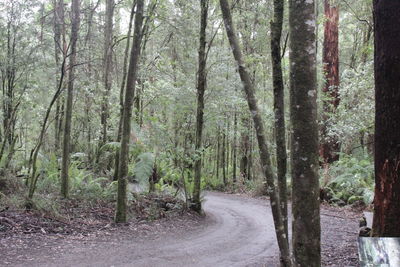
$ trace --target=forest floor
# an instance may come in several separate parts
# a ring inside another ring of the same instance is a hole
[[[155,221],[149,221],[149,217],[132,221],[128,224],[118,227],[108,221],[113,208],[98,210],[94,207],[93,214],[75,222],[55,221],[32,214],[13,211],[0,211],[0,226],[9,227],[0,230],[0,266],[204,266],[278,266],[278,252],[272,218],[268,202],[264,199],[257,199],[246,196],[210,192],[205,195],[204,209],[206,216],[202,217],[189,212],[179,212],[167,211]],[[361,212],[348,209],[321,205],[322,244],[322,266],[333,267],[358,266],[357,246],[358,220],[361,216]]]

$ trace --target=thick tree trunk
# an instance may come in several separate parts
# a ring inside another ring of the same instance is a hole
[[[206,33],[208,10],[208,0],[200,0],[201,10],[200,35],[200,44],[198,54],[199,54],[198,63],[199,64],[197,78],[197,104],[196,127],[196,132],[195,153],[200,153],[202,146],[203,119],[204,111],[204,94],[206,87]],[[193,204],[192,208],[198,212],[201,212],[201,202],[200,198],[201,186],[201,158],[202,158],[199,154],[196,158],[194,165],[194,179],[193,200]]]
[[[227,0],[220,0],[220,4],[226,30],[230,45],[232,49],[233,55],[237,63],[237,65],[250,111],[252,115],[256,131],[260,154],[261,165],[263,166],[263,171],[267,182],[268,190],[270,194],[270,200],[273,216],[277,240],[280,249],[283,266],[291,266],[291,260],[287,237],[285,233],[279,202],[280,204],[279,196],[274,183],[275,178],[272,169],[270,156],[265,134],[264,125],[254,92],[254,87],[252,83],[248,72],[245,66],[237,37],[235,31],[230,11],[229,5]]]
[[[63,140],[62,162],[61,171],[61,194],[64,198],[68,198],[69,188],[69,179],[68,174],[70,154],[71,127],[72,113],[72,107],[73,101],[75,72],[76,57],[78,34],[80,22],[80,0],[72,0],[71,7],[71,51],[69,59],[69,69],[67,95],[66,105],[65,112],[65,120]]]
[[[105,19],[104,42],[103,69],[103,77],[104,87],[102,103],[101,108],[101,123],[102,127],[101,134],[101,140],[100,144],[103,145],[107,142],[107,134],[109,111],[109,104],[108,106],[110,92],[112,84],[111,74],[112,64],[112,53],[113,31],[113,25],[114,5],[114,0],[106,0],[106,15]]]
[[[287,183],[286,179],[287,167],[286,138],[285,128],[284,89],[281,59],[281,45],[280,47],[283,21],[284,1],[282,0],[274,0],[274,19],[271,23],[271,53],[273,77],[274,101],[275,129],[276,151],[277,168],[278,186],[281,204],[280,202],[282,215],[285,227],[285,232],[288,236],[288,223],[287,200]]]
[[[400,65],[400,2],[387,0],[374,0],[375,48],[375,96],[376,102],[375,125],[375,191],[373,225],[373,236],[394,237],[400,237],[400,123],[400,85],[399,81]]]
[[[329,164],[339,159],[339,154],[338,154],[340,147],[337,138],[328,136],[329,121],[333,113],[335,113],[340,101],[339,94],[339,37],[338,33],[339,9],[338,5],[333,4],[334,0],[324,0],[325,18],[324,38],[323,49],[323,66],[325,81],[324,86],[322,90],[324,95],[323,100],[323,106],[321,134],[321,142],[319,152],[324,164]]]
[[[320,221],[319,198],[319,187],[318,166],[319,168],[317,109],[316,98],[317,93],[315,31],[314,0],[307,1],[289,0],[290,55],[290,107],[292,131],[291,160],[292,187],[293,239],[293,253],[296,266],[320,267]]]
[[[125,94],[123,114],[122,125],[122,135],[119,162],[118,190],[117,201],[117,207],[115,221],[118,223],[126,222],[127,216],[127,185],[129,145],[131,128],[131,123],[133,100],[134,99],[136,82],[138,67],[138,63],[140,56],[140,48],[142,36],[141,34],[143,19],[143,12],[144,0],[137,0],[134,31],[134,38],[130,58]]]

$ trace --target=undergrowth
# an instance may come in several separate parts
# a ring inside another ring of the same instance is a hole
[[[373,195],[374,187],[374,170],[372,158],[366,154],[358,156],[351,156],[342,154],[339,160],[333,163],[327,171],[320,177],[325,177],[325,181],[322,182],[323,186],[324,196],[325,199],[332,203],[340,205],[348,205],[356,203],[361,203],[368,205],[372,203],[374,194]]]

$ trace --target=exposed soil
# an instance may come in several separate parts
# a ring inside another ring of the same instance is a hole
[[[161,200],[148,199],[134,206],[138,214],[144,214],[142,218],[131,220],[129,224],[117,227],[112,222],[112,207],[106,208],[93,207],[93,212],[79,220],[57,221],[36,214],[11,211],[0,212],[0,226],[3,230],[0,234],[0,266],[277,266],[277,245],[269,206],[266,200],[219,193],[207,193],[204,206],[206,217],[201,217],[191,213],[178,211],[179,204]],[[358,266],[357,249],[358,219],[362,214],[343,208],[336,208],[322,205],[321,210],[322,240],[322,266],[334,267]],[[150,223],[148,219],[157,219]]]

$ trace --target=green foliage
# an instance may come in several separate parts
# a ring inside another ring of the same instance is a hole
[[[155,161],[155,157],[154,157],[153,153],[147,152],[140,154],[137,158],[136,162],[131,169],[131,174],[140,185],[148,185],[149,181],[149,178],[152,174]]]
[[[331,165],[329,172],[329,175],[334,178],[324,188],[331,202],[342,204],[352,204],[356,201],[361,201],[368,205],[372,202],[373,198],[374,178],[374,171],[372,159],[366,155],[360,158],[342,154],[340,160]]]

